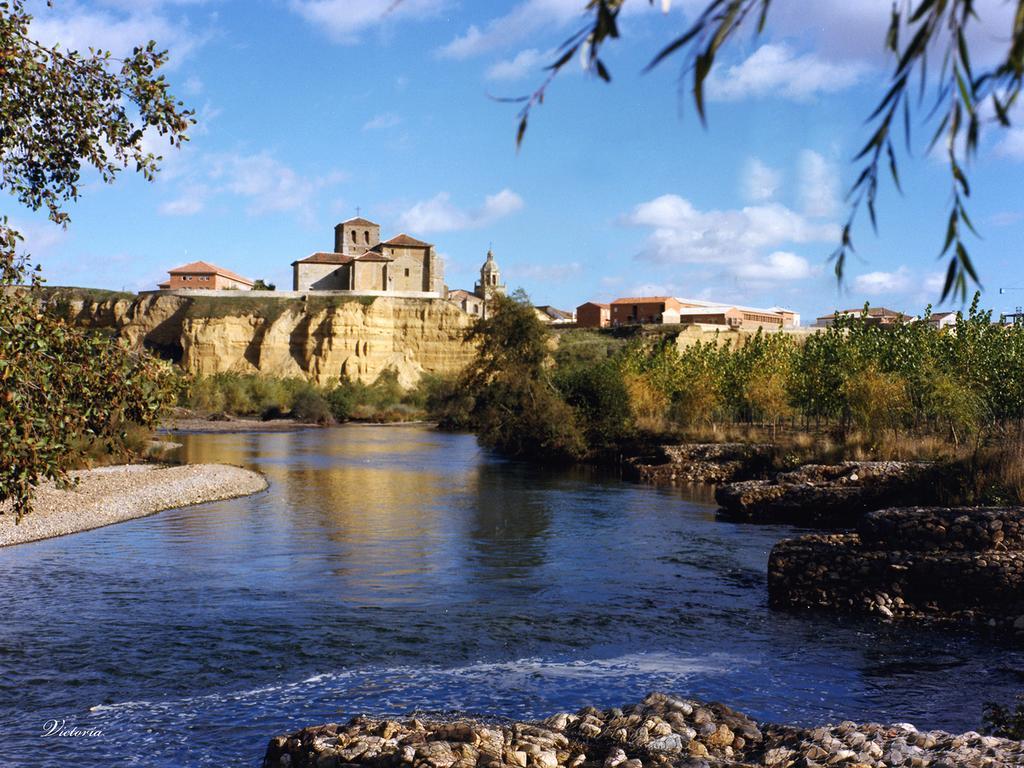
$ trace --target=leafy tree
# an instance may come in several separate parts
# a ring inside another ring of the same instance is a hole
[[[89,169],[107,183],[128,166],[151,180],[161,159],[143,148],[144,132],[149,129],[176,146],[185,140],[192,113],[174,100],[163,77],[156,74],[167,58],[151,41],[120,61],[107,52],[92,49],[87,55],[46,46],[31,38],[25,0],[0,1],[0,48],[4,53],[0,76],[0,186],[30,210],[44,209],[55,224],[66,225],[70,219],[64,205],[77,199],[83,169]],[[19,236],[6,217],[0,220],[0,398],[0,500],[10,499],[19,518],[29,507],[32,487],[44,478],[66,481],[73,442],[85,435],[112,441],[130,420],[151,426],[175,394],[171,369],[148,356],[131,352],[117,341],[73,328],[51,314],[40,312],[40,278],[18,251]]]
[[[275,291],[277,286],[273,283],[266,282],[262,279],[256,279],[253,285],[252,290],[257,291]]]
[[[585,453],[586,447],[573,410],[563,399],[551,380],[548,363],[549,349],[549,333],[538,318],[525,294],[518,292],[511,297],[497,296],[490,301],[487,317],[479,320],[469,329],[466,339],[477,347],[477,354],[465,371],[461,380],[463,390],[473,399],[470,421],[482,442],[514,456],[532,456],[565,459],[579,458]]]
[[[900,185],[896,143],[900,135],[905,136],[908,152],[914,115],[938,116],[930,146],[943,142],[950,175],[951,196],[942,254],[949,254],[942,299],[954,293],[965,299],[969,281],[979,280],[965,243],[966,232],[975,232],[965,204],[971,193],[965,163],[976,153],[983,114],[988,103],[997,123],[1004,128],[1011,125],[1010,111],[1018,99],[1024,79],[1024,5],[1018,2],[1005,36],[1005,52],[995,64],[982,70],[973,66],[967,32],[978,23],[978,0],[893,0],[890,23],[880,41],[893,56],[893,68],[877,107],[868,118],[870,136],[854,160],[862,165],[849,194],[850,210],[839,244],[832,256],[837,277],[842,280],[846,259],[853,249],[851,230],[859,209],[866,208],[872,226],[877,229],[876,202],[880,178],[888,170],[897,189]],[[761,35],[771,19],[771,0],[706,0],[703,8],[675,38],[653,55],[648,70],[674,58],[691,77],[693,101],[701,121],[705,123],[705,85],[720,51],[747,28]],[[544,101],[548,86],[564,66],[581,54],[597,77],[610,82],[611,75],[602,55],[606,45],[619,39],[618,18],[626,0],[585,0],[586,20],[579,30],[561,46],[545,80],[531,95],[507,100],[523,103],[518,122],[517,145],[522,143],[532,109]],[[660,0],[667,10],[672,0]],[[920,98],[912,93],[917,82]]]

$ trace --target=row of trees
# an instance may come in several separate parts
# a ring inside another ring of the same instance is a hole
[[[728,425],[754,425],[805,431],[831,430],[841,435],[856,431],[876,441],[888,434],[938,435],[954,444],[1024,418],[1024,324],[1007,327],[992,323],[990,313],[978,311],[978,297],[952,328],[940,329],[925,321],[883,327],[856,316],[840,320],[835,326],[804,337],[760,332],[744,339],[704,341],[681,347],[672,335],[597,348],[584,355],[574,353],[575,344],[552,353],[552,343],[523,300],[505,299],[490,319],[479,322],[472,335],[482,347],[476,362],[465,375],[451,420],[476,429],[484,441],[514,454],[560,455],[571,459],[608,448],[638,435],[704,431]]]

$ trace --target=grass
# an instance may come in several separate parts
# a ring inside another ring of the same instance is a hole
[[[95,288],[89,288],[69,286],[56,286],[46,285],[42,287],[43,294],[49,299],[78,300],[90,301],[96,303],[108,301],[127,300],[133,300],[138,297],[135,293]]]

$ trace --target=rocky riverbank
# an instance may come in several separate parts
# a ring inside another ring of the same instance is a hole
[[[414,719],[396,720],[359,717],[344,725],[327,724],[270,740],[263,768],[335,768],[361,766],[369,768],[644,768],[648,766],[720,768],[730,767],[805,768],[832,765],[854,768],[937,767],[1005,768],[1024,765],[1024,742],[982,736],[973,732],[955,736],[941,731],[921,732],[909,724],[890,725],[844,723],[810,729],[759,722],[722,704],[652,694],[635,706],[602,710],[588,707],[575,714],[560,713],[539,722],[512,722],[459,719],[439,721]]]
[[[759,444],[732,443],[662,445],[651,455],[634,457],[627,460],[624,467],[624,476],[628,479],[660,485],[678,485],[696,483],[720,484],[757,477],[768,470],[771,462],[772,446]]]
[[[938,503],[941,486],[937,481],[939,469],[933,464],[914,462],[851,462],[832,465],[805,465],[793,471],[780,473],[770,480],[750,480],[727,484],[716,489],[715,498],[721,508],[720,515],[728,519],[750,522],[781,523],[829,528],[846,528],[855,525],[867,512],[893,506],[931,504]]]
[[[914,618],[987,625],[1024,632],[1024,508],[911,508],[880,510],[866,515],[852,534],[814,535],[781,542],[772,549],[768,569],[769,597],[772,607],[876,614],[889,618]]]
[[[76,484],[66,489],[59,489],[52,483],[44,483],[36,489],[32,511],[17,524],[9,503],[0,505],[0,546],[19,544],[92,529],[148,515],[168,509],[252,494],[267,488],[266,479],[259,473],[233,466],[214,464],[175,466],[141,464],[105,467],[69,473]]]

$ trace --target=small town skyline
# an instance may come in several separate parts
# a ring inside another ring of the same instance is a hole
[[[941,294],[944,265],[939,258],[949,186],[947,168],[917,145],[931,134],[922,126],[915,135],[915,155],[900,164],[905,196],[882,184],[877,236],[863,216],[854,231],[857,250],[839,291],[829,262],[845,213],[843,195],[857,174],[850,162],[866,138],[861,122],[877,101],[877,80],[890,68],[876,41],[889,16],[888,3],[779,2],[770,36],[726,52],[708,88],[708,128],[704,129],[677,88],[678,73],[667,67],[642,76],[648,53],[687,22],[690,3],[673,3],[668,15],[642,1],[626,7],[621,23],[623,35],[641,44],[610,50],[611,85],[574,68],[554,82],[543,107],[535,111],[523,147],[515,151],[516,107],[490,98],[528,94],[544,78],[544,67],[579,21],[579,2],[526,0],[468,6],[447,0],[406,2],[390,14],[388,1],[296,2],[267,6],[258,15],[236,0],[122,2],[85,0],[51,8],[32,24],[38,39],[105,46],[120,56],[128,44],[151,37],[169,48],[172,91],[197,111],[190,142],[179,152],[147,133],[144,146],[166,157],[155,184],[126,176],[110,188],[86,174],[70,228],[63,230],[21,212],[14,218],[51,283],[138,290],[162,280],[167,267],[203,259],[286,286],[295,255],[324,250],[324,229],[361,211],[392,232],[409,232],[436,243],[451,285],[470,286],[489,242],[502,260],[509,287],[523,287],[538,303],[568,306],[583,297],[606,302],[627,295],[683,295],[762,306],[786,305],[808,317],[863,303],[922,308]],[[1024,233],[1021,129],[989,133],[983,126],[979,155],[972,165],[971,215],[984,237],[970,246],[985,289],[984,304],[1011,312],[1024,294],[998,294],[999,287],[1024,288],[1024,271],[1014,255]],[[987,1],[984,24],[999,28],[1010,6]],[[979,62],[999,50],[998,38],[981,36],[976,48]]]

